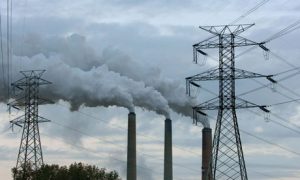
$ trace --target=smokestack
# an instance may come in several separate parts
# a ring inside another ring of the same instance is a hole
[[[210,161],[212,152],[212,132],[211,128],[205,127],[204,127],[202,131],[202,180],[211,180],[211,170],[209,169],[210,165]]]
[[[164,180],[172,180],[173,178],[172,158],[172,122],[171,120],[167,118],[165,121],[165,133],[164,150]]]
[[[128,135],[127,158],[127,180],[136,180],[137,175],[136,174],[136,116],[134,112],[130,112],[128,115]]]

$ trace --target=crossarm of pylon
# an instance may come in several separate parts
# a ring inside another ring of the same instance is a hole
[[[236,97],[236,109],[251,108],[255,108],[266,109],[266,105],[258,105],[256,104],[243,99]]]
[[[24,75],[24,77],[33,77],[34,76],[39,78],[43,75],[46,70],[28,70],[24,71],[20,71],[20,73]]]
[[[241,24],[237,25],[228,25],[210,26],[199,26],[199,28],[210,33],[217,35],[230,34],[234,34],[236,35],[241,33],[245,31],[254,25],[255,24]]]
[[[21,115],[23,116],[20,116],[10,121],[10,122],[12,125],[16,125],[20,127],[22,127],[21,123],[22,124],[23,124],[25,119],[25,115]]]
[[[192,76],[186,78],[186,93],[189,94],[190,94],[190,89],[191,85],[196,87],[200,89],[200,85],[196,82],[200,81],[204,81],[217,80],[221,79],[220,75],[219,74],[219,69],[217,68],[215,69],[209,70],[199,74]],[[259,78],[265,78],[271,82],[273,83],[277,83],[277,81],[272,78],[274,76],[272,75],[264,75],[257,73],[252,72],[245,70],[235,68],[235,75],[234,79],[240,79]],[[228,79],[233,78],[230,76],[223,76],[222,79]]]
[[[253,108],[259,108],[265,112],[269,112],[270,111],[266,109],[266,105],[258,105],[256,104],[243,99],[236,97],[235,102],[236,100],[235,107],[231,106],[223,106],[222,108],[225,109],[236,109]],[[220,108],[219,99],[218,97],[211,99],[205,102],[193,107],[194,112],[195,111],[199,111],[202,112],[205,110],[217,110]]]
[[[217,68],[215,69],[209,70],[199,74],[192,76],[186,78],[186,80],[190,82],[197,81],[203,81],[214,80],[218,80],[219,76],[219,69]]]
[[[219,80],[221,77],[220,78],[219,72],[219,68],[217,68],[215,69],[206,71],[202,73],[192,76],[186,78],[186,81],[190,82],[190,83],[198,81],[204,81],[215,80]],[[264,75],[248,71],[240,69],[235,68],[235,79],[240,79],[257,78],[262,78],[260,77],[270,78],[273,76],[271,75]],[[228,76],[229,77],[225,76],[222,77],[224,79],[228,79],[233,77]]]
[[[194,109],[193,110],[193,124],[197,126],[198,124],[199,123],[200,123],[206,127],[207,127],[211,126],[209,125],[208,118],[207,114],[203,111],[198,110]]]
[[[27,105],[26,104],[25,97],[22,97],[13,101],[8,104],[9,107],[12,107],[18,110],[19,110],[23,107]],[[38,105],[51,104],[55,103],[54,102],[50,100],[42,98],[38,98],[37,101]]]
[[[39,85],[40,85],[53,84],[51,82],[41,78],[39,78]]]
[[[10,109],[12,107],[18,110],[19,110],[24,106],[25,102],[25,97],[21,97],[7,104],[9,107]]]
[[[219,37],[217,36],[213,36],[200,42],[193,45],[194,50],[207,49],[214,48],[218,48],[220,46],[219,41]]]
[[[195,111],[198,111],[203,112],[203,110],[215,110],[219,108],[220,107],[219,105],[219,101],[218,97],[211,99],[205,102],[193,107],[194,112]]]
[[[46,122],[50,122],[51,120],[45,118],[40,116],[38,116],[38,122],[41,123]]]
[[[12,83],[11,82],[11,86],[15,87],[21,90],[23,90],[23,88],[21,86],[26,83],[26,77],[24,77],[20,79]]]
[[[28,86],[28,81],[27,83],[26,78],[23,78],[19,80],[13,83],[12,82],[12,86],[16,87],[22,90],[23,89],[22,87]],[[38,80],[39,85],[43,85],[50,84],[52,83],[44,79],[40,78]]]
[[[25,115],[21,115],[23,116],[20,116],[10,121],[11,124],[16,125],[20,127],[22,127],[22,123],[23,125],[25,121]],[[38,122],[41,123],[45,122],[49,122],[51,121],[43,117],[39,116],[38,117]]]
[[[50,104],[54,104],[55,102],[51,100],[39,97],[38,101],[38,105]]]
[[[200,50],[203,49],[207,49],[225,47],[230,46],[234,47],[251,46],[257,45],[263,49],[265,51],[269,51],[269,49],[268,48],[264,46],[265,42],[256,42],[240,36],[235,36],[235,41],[233,45],[229,40],[228,42],[224,42],[221,44],[220,44],[218,36],[213,36],[211,37],[193,45],[194,52],[195,51],[197,51],[203,55],[208,55],[204,52]],[[230,34],[226,35],[222,35],[225,36],[230,36]]]
[[[268,78],[269,78],[273,75],[264,75],[257,73],[252,72],[245,70],[235,68],[235,79],[241,79],[256,78],[263,78],[261,77]]]

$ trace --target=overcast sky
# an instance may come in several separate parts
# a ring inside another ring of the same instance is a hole
[[[207,51],[211,57],[205,63],[196,65],[192,61],[192,45],[209,37],[209,33],[201,31],[198,27],[202,25],[218,25],[229,24],[262,1],[224,0],[220,1],[210,0],[205,1],[195,0],[86,0],[82,1],[74,0],[27,0],[13,2],[12,30],[13,40],[12,77],[15,81],[19,76],[17,71],[41,68],[46,69],[45,78],[53,83],[49,89],[61,94],[61,99],[56,104],[40,106],[40,114],[53,122],[40,124],[44,162],[65,165],[79,161],[118,171],[124,180],[126,176],[127,117],[128,111],[119,97],[134,96],[132,100],[136,106],[137,122],[137,135],[138,179],[147,180],[163,179],[164,107],[171,106],[171,118],[173,122],[173,157],[174,179],[183,180],[195,180],[201,178],[201,126],[195,127],[192,123],[192,119],[175,112],[183,113],[186,104],[185,85],[185,77],[199,73],[215,66],[218,54],[216,49]],[[256,180],[295,180],[300,178],[300,147],[299,142],[300,128],[300,106],[298,101],[281,105],[268,107],[272,112],[269,122],[265,121],[263,112],[257,109],[237,111],[244,153],[249,179]],[[296,30],[265,45],[284,61],[271,54],[269,60],[265,60],[261,49],[257,48],[237,58],[237,67],[263,74],[275,74],[299,66],[300,50],[299,52],[300,31]],[[238,23],[255,23],[255,26],[243,33],[244,37],[260,42],[290,25],[300,20],[300,2],[291,0],[270,0],[254,12],[241,19]],[[23,114],[14,110],[10,115],[5,101],[0,106],[0,175],[1,179],[11,179],[10,169],[15,166],[22,130],[16,127],[11,131],[9,121]],[[241,97],[258,104],[267,105],[299,98],[300,92],[299,76],[297,74],[279,82],[274,92],[268,87]],[[243,80],[237,82],[237,95],[267,83],[266,79],[256,80]],[[201,88],[198,92],[194,92],[195,100],[200,103],[215,96]],[[218,94],[218,82],[204,82],[203,87]],[[5,33],[6,2],[1,2],[2,28]],[[216,112],[208,112],[212,116],[211,125],[214,129]],[[288,73],[273,77],[278,80],[289,75]],[[243,52],[246,48],[236,49],[236,54]],[[68,98],[72,99],[71,105],[67,102]],[[55,95],[50,92],[48,99]],[[78,90],[68,95],[74,89]]]

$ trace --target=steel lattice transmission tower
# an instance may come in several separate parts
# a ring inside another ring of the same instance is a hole
[[[187,93],[190,94],[190,88],[191,86],[201,87],[197,82],[201,81],[218,80],[219,82],[219,96],[197,106],[193,107],[194,122],[198,122],[199,114],[203,115],[205,110],[218,110],[218,113],[213,143],[213,150],[210,164],[210,171],[207,175],[207,180],[247,180],[247,173],[243,153],[238,124],[236,113],[236,109],[243,108],[249,108],[258,107],[266,113],[270,112],[264,106],[260,106],[237,97],[235,94],[235,80],[238,79],[257,78],[264,77],[273,82],[272,75],[263,75],[236,68],[235,65],[235,48],[242,46],[259,46],[265,51],[270,51],[262,43],[258,43],[240,36],[238,35],[243,32],[255,24],[243,24],[241,25],[204,26],[200,26],[200,28],[214,35],[214,36],[207,39],[194,45],[193,44],[194,56],[194,61],[197,62],[198,56],[199,53],[205,56],[208,54],[201,49],[219,48],[219,67],[215,69],[211,70],[186,78],[187,86]]]
[[[23,115],[11,121],[12,125],[16,125],[23,128],[16,167],[16,169],[23,173],[23,178],[27,173],[29,165],[33,171],[37,169],[43,164],[43,159],[41,143],[39,129],[39,123],[44,122],[48,122],[50,121],[38,115],[38,106],[41,104],[47,103],[48,101],[39,97],[39,86],[42,85],[50,84],[50,82],[43,79],[41,77],[46,70],[33,70],[29,71],[20,71],[24,77],[17,81],[12,84],[15,94],[15,101],[9,103],[9,106],[17,109],[26,111]]]

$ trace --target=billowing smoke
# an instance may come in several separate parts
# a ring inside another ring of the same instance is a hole
[[[41,94],[54,101],[63,100],[70,102],[71,106],[71,110],[77,110],[82,105],[89,107],[104,106],[118,106],[127,108],[131,111],[134,111],[134,106],[138,106],[158,113],[169,117],[169,107],[167,102],[161,94],[153,88],[147,86],[142,82],[135,81],[127,77],[112,71],[109,71],[106,65],[91,68],[89,71],[85,71],[79,68],[70,66],[61,60],[62,57],[58,55],[53,55],[46,57],[41,53],[30,58],[24,57],[14,57],[13,61],[17,64],[23,63],[22,68],[27,69],[47,69],[47,73],[42,77],[54,83],[46,87],[41,86]],[[17,74],[14,74],[14,79],[17,78]]]
[[[158,91],[166,98],[168,102],[170,107],[176,112],[183,115],[188,116],[192,115],[191,107],[196,104],[192,99],[185,95],[185,85],[184,87],[185,82],[172,79],[169,79],[162,76],[160,69],[151,67],[146,67],[139,63],[135,62],[121,52],[117,50],[110,50],[108,49],[103,51],[101,62],[102,63],[108,66],[109,69],[116,72],[119,72],[121,75],[129,77],[137,81],[142,81],[148,86],[154,87]]]
[[[191,107],[196,104],[193,100],[185,95],[185,82],[163,77],[159,68],[150,67],[132,60],[127,55],[116,49],[104,49],[101,54],[96,53],[95,49],[89,46],[86,42],[85,37],[75,34],[65,38],[57,37],[42,38],[34,34],[31,34],[26,36],[24,45],[20,48],[13,50],[17,60],[21,59],[19,63],[24,65],[23,69],[43,68],[47,70],[45,78],[53,82],[53,84],[47,93],[47,96],[51,95],[52,99],[62,99],[70,102],[72,106],[72,110],[78,109],[80,105],[91,106],[110,106],[114,105],[128,108],[132,112],[135,105],[164,115],[169,117],[169,109],[186,116],[192,116],[192,111]]]
[[[126,107],[130,109],[133,108],[133,105],[143,107],[150,110],[153,110],[161,114],[167,115],[168,105],[173,111],[186,116],[191,116],[192,112],[191,107],[196,104],[193,100],[186,96],[184,82],[163,77],[159,69],[151,67],[145,66],[132,60],[120,51],[115,49],[105,49],[101,55],[97,54],[93,48],[87,45],[85,41],[85,37],[75,34],[65,38],[54,37],[48,38],[42,38],[35,35],[30,35],[25,38],[26,45],[21,49],[15,50],[15,54],[19,56],[27,56],[31,58],[40,58],[52,61],[53,57],[60,60],[61,65],[58,69],[52,68],[55,72],[63,71],[63,68],[68,68],[71,74],[66,75],[72,79],[80,79],[90,93],[87,95],[81,94],[79,98],[75,96],[78,91],[68,95],[67,99],[64,99],[64,96],[58,97],[71,102],[74,110],[82,104],[89,106],[95,106],[99,102],[92,96],[96,91],[93,86],[87,86],[88,83],[93,84],[98,88],[98,92],[104,97],[99,98],[103,104],[98,104],[105,106],[114,105]],[[52,80],[55,86],[69,85],[76,86],[68,83],[66,79],[58,78]],[[47,69],[48,79],[52,77],[49,67],[43,66]],[[135,86],[145,89],[142,91],[137,91]],[[77,88],[83,90],[84,86],[79,85]],[[145,97],[139,92],[150,94]],[[106,96],[111,96],[108,101]],[[111,90],[116,94],[112,95]],[[113,89],[112,86],[118,86]],[[57,95],[62,92],[52,91],[59,93]],[[101,94],[100,90],[104,90]],[[101,88],[97,86],[103,86]],[[63,91],[63,89],[57,91]],[[151,98],[151,92],[153,92]],[[52,94],[54,99],[54,94]]]
[[[206,128],[210,128],[210,124],[208,118],[206,114],[202,114],[198,113],[196,114],[197,118],[196,116],[198,122],[199,122]]]

